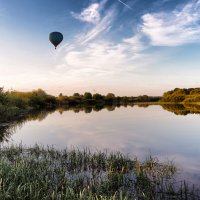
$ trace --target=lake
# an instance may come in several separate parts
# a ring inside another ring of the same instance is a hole
[[[21,143],[28,146],[34,145],[36,143],[40,145],[53,145],[58,148],[73,147],[83,148],[90,147],[93,151],[97,150],[120,151],[126,154],[137,156],[140,160],[144,160],[150,153],[153,157],[157,157],[161,161],[172,161],[181,171],[185,179],[198,184],[200,183],[200,115],[182,108],[181,106],[173,107],[174,106],[163,107],[158,105],[144,106],[135,106],[131,107],[115,107],[111,106],[104,109],[80,108],[68,109],[59,109],[55,111],[38,113],[22,121],[16,122],[1,130],[1,134],[5,133],[2,144],[17,144]],[[2,127],[6,126],[4,123]]]

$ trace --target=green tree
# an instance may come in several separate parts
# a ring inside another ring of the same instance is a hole
[[[92,94],[89,92],[85,92],[84,94],[84,98],[88,100],[91,99],[92,99]]]
[[[93,94],[93,99],[96,100],[103,100],[103,96],[101,94],[95,93],[97,94]]]
[[[76,97],[80,97],[80,94],[78,93],[74,93],[73,96]]]
[[[115,95],[112,93],[108,93],[106,96],[106,100],[111,101],[113,101],[115,99]]]
[[[41,97],[46,97],[47,95],[47,94],[44,90],[40,89],[36,90],[34,90],[33,93],[34,93]]]

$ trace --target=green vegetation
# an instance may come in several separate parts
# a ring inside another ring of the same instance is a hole
[[[12,120],[16,118],[20,118],[23,115],[27,115],[30,111],[34,110],[50,108],[55,107],[56,103],[56,98],[53,96],[46,94],[46,92],[40,89],[32,91],[33,92],[24,92],[10,91],[12,92],[7,91],[5,92],[2,87],[1,89],[0,87],[0,120],[7,121]]]
[[[113,93],[109,93],[106,95],[102,95],[97,93],[93,94],[89,93],[90,92],[85,92],[83,95],[75,92],[73,96],[63,96],[61,93],[57,99],[60,106],[67,105],[67,106],[82,105],[127,105],[131,103],[140,102],[158,102],[160,99],[160,97],[150,97],[146,95],[135,97],[126,97],[128,96],[121,97],[117,96],[117,98]]]
[[[8,91],[4,91],[3,88],[0,88],[0,116],[3,121],[7,121],[12,120],[21,116],[26,115],[34,110],[42,110],[51,108],[76,106],[83,107],[83,106],[87,107],[94,106],[98,107],[107,106],[107,107],[114,106],[127,105],[136,102],[152,102],[157,101],[161,98],[157,97],[149,97],[145,95],[137,97],[116,97],[113,93],[109,93],[105,96],[97,93],[93,94],[86,92],[83,95],[75,92],[73,96],[68,96],[61,94],[57,97],[47,94],[44,90],[40,89],[29,92]]]
[[[0,88],[0,122],[6,122],[14,120],[22,116],[27,115],[36,110],[40,110],[53,109],[59,108],[61,110],[68,110],[73,109],[75,112],[84,111],[87,113],[94,111],[98,111],[106,107],[110,111],[114,110],[116,107],[125,106],[137,104],[143,107],[147,107],[152,104],[159,104],[163,106],[163,108],[176,114],[180,114],[185,115],[189,113],[200,113],[200,106],[197,105],[200,104],[200,88],[196,88],[182,89],[177,88],[171,91],[164,93],[162,98],[160,97],[150,97],[146,95],[135,97],[128,97],[126,96],[122,97],[116,96],[112,93],[108,93],[107,95],[102,95],[97,93],[93,94],[89,92],[85,92],[84,94],[74,93],[73,96],[67,96],[60,93],[58,97],[47,94],[44,90],[40,89],[29,92],[8,91],[4,91],[3,88]],[[173,104],[180,104],[178,105],[171,105]]]
[[[184,181],[176,181],[177,169],[172,163],[160,163],[157,159],[150,157],[144,162],[139,162],[138,159],[129,157],[119,153],[114,153],[98,152],[92,153],[87,149],[81,151],[77,149],[67,150],[58,150],[51,147],[44,148],[37,146],[30,148],[19,146],[1,147],[0,152],[0,199],[4,200],[21,199],[78,199],[104,200],[109,199],[115,200],[136,199],[146,200],[177,199],[200,199],[200,192],[193,186],[188,184]],[[50,112],[54,112],[56,108],[61,113],[66,110],[72,110],[76,112],[84,111],[85,113],[89,113],[93,111],[98,111],[105,108],[109,111],[113,111],[117,107],[130,105],[131,106],[139,102],[139,106],[146,107],[151,103],[156,102],[162,104],[163,108],[176,114],[181,115],[185,115],[189,113],[200,113],[200,105],[198,105],[200,94],[200,89],[177,89],[165,93],[160,101],[160,97],[149,97],[145,95],[137,97],[117,97],[111,93],[106,95],[86,93],[82,94],[76,93],[72,96],[66,96],[61,93],[57,98],[40,89],[30,92],[5,91],[0,87],[0,122],[2,122],[0,128],[0,142],[8,140],[10,136],[15,130],[17,126],[20,126],[28,120],[44,119]]]
[[[169,91],[165,93],[164,94],[161,100],[161,102],[166,102],[179,103],[188,104],[192,103],[196,103],[200,102],[200,88],[193,88],[185,89],[176,88],[176,89]]]
[[[144,163],[140,162],[135,158],[133,159],[118,152],[114,153],[99,152],[91,153],[89,149],[82,150],[72,149],[57,150],[52,147],[44,148],[37,146],[30,148],[19,146],[1,147],[0,154],[0,199],[4,200],[25,199],[29,200],[48,199],[77,200],[81,199],[88,200],[104,200],[108,199],[117,200],[139,199],[143,200],[186,199],[191,199],[195,200],[200,198],[198,190],[190,186],[183,181],[176,182],[174,178],[177,172],[176,167],[171,163],[162,164],[155,158],[149,157]]]
[[[81,108],[85,107],[88,112],[90,112],[91,108],[96,109],[97,111],[105,107],[109,109],[113,109],[117,106],[124,106],[131,105],[139,103],[139,104],[147,106],[153,103],[160,104],[164,105],[169,103],[174,104],[196,104],[200,103],[200,88],[196,88],[182,89],[177,88],[171,91],[164,93],[163,97],[150,97],[146,95],[135,97],[128,97],[126,96],[122,97],[116,96],[112,93],[108,93],[107,95],[102,95],[97,93],[93,94],[86,92],[83,94],[76,93],[72,96],[67,96],[60,93],[58,97],[47,94],[44,90],[40,89],[29,92],[8,91],[4,91],[3,88],[0,88],[0,115],[2,120],[3,118],[5,122],[17,118],[22,115],[25,115],[31,111],[36,110],[40,110],[52,108],[65,107],[74,107]],[[185,113],[191,111],[198,112],[197,107],[194,111],[192,107],[187,106]],[[162,106],[168,109],[169,106]]]

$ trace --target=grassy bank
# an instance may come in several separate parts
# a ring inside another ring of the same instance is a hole
[[[174,178],[177,172],[176,167],[170,163],[160,163],[157,159],[150,157],[144,162],[140,162],[135,158],[131,158],[120,153],[111,153],[101,152],[91,153],[88,149],[82,150],[73,149],[57,150],[53,148],[44,148],[37,146],[30,148],[19,146],[2,147],[0,153],[1,158],[0,163],[0,199],[4,200],[11,199],[49,199],[68,199],[102,199],[121,199],[152,199],[200,199],[198,191],[193,187],[190,188],[184,181],[177,183]]]

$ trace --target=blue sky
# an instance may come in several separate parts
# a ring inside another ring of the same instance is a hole
[[[0,25],[1,29],[0,52],[0,85],[6,88],[26,91],[34,89],[41,88],[52,94],[56,95],[61,92],[65,94],[81,93],[86,91],[104,93],[112,92],[118,95],[138,95],[142,94],[153,95],[161,95],[164,91],[179,87],[200,87],[200,0],[100,0],[25,0],[0,0]],[[56,51],[48,40],[48,34],[53,31],[63,32],[64,40]]]

